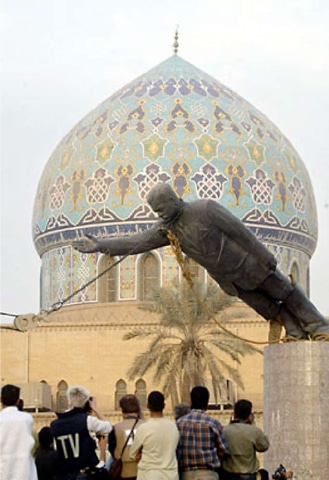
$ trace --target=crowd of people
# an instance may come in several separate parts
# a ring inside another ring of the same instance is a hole
[[[270,474],[260,467],[256,452],[265,452],[269,447],[269,439],[261,429],[255,425],[251,402],[242,398],[235,403],[233,417],[228,425],[224,426],[216,419],[208,415],[209,390],[203,386],[195,386],[190,393],[190,404],[177,404],[174,409],[174,421],[164,415],[165,399],[161,391],[153,391],[148,395],[147,404],[149,419],[145,419],[137,397],[131,394],[123,396],[119,401],[123,420],[113,425],[99,412],[96,400],[85,387],[79,386],[70,387],[67,392],[68,410],[63,413],[57,413],[57,418],[38,432],[38,447],[34,449],[33,417],[19,408],[20,388],[13,385],[6,385],[1,389],[0,434],[0,480],[113,480],[108,471],[120,462],[119,475],[115,480],[268,480]],[[282,480],[292,478],[292,472],[287,472],[281,464],[280,477],[275,473],[272,477]]]

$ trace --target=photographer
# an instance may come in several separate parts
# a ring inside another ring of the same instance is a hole
[[[63,413],[57,413],[58,418],[51,423],[51,432],[55,440],[59,458],[60,480],[86,480],[90,478],[94,478],[101,477],[104,461],[99,461],[95,451],[97,446],[91,434],[94,433],[102,437],[108,434],[112,430],[112,426],[110,422],[105,420],[103,416],[98,412],[95,398],[90,396],[88,390],[80,386],[74,386],[67,391],[67,395],[69,406],[69,410]]]
[[[220,478],[226,480],[256,480],[256,474],[259,468],[259,462],[255,452],[265,452],[269,447],[269,441],[267,437],[260,428],[254,425],[254,417],[252,411],[252,402],[243,399],[237,401],[234,406],[234,417],[229,425],[225,426],[223,432],[223,436],[228,444],[228,454],[222,459],[223,471]]]

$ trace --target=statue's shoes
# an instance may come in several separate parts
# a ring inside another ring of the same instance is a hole
[[[329,334],[322,332],[316,332],[311,334],[311,339],[314,341],[325,341],[329,342]]]

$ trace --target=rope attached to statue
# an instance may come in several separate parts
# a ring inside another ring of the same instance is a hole
[[[247,339],[235,334],[224,326],[222,323],[217,320],[207,306],[200,297],[196,291],[194,286],[193,277],[191,273],[185,264],[183,254],[177,236],[169,230],[167,232],[167,237],[169,241],[174,254],[179,265],[182,271],[182,273],[190,288],[196,300],[201,307],[207,314],[217,325],[221,329],[235,338],[251,344],[264,345],[280,343],[282,341],[288,340],[288,338],[280,338],[281,326],[279,320],[273,320],[271,325],[271,329],[280,331],[277,333],[272,331],[272,335],[273,339],[269,338],[269,340],[264,342]],[[300,340],[289,336],[289,340],[300,341]]]

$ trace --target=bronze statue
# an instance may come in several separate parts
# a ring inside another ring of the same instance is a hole
[[[273,319],[279,316],[285,328],[287,336],[303,339],[329,336],[329,322],[306,297],[300,287],[291,283],[277,268],[276,259],[247,227],[226,209],[212,200],[198,200],[191,202],[186,202],[179,198],[168,184],[160,183],[153,187],[147,196],[147,201],[153,210],[162,219],[148,230],[128,237],[100,238],[88,236],[73,243],[73,247],[83,253],[102,252],[113,256],[146,252],[170,244],[165,232],[169,230],[177,236],[183,252],[205,268],[209,274],[228,295],[237,296],[267,320]]]

